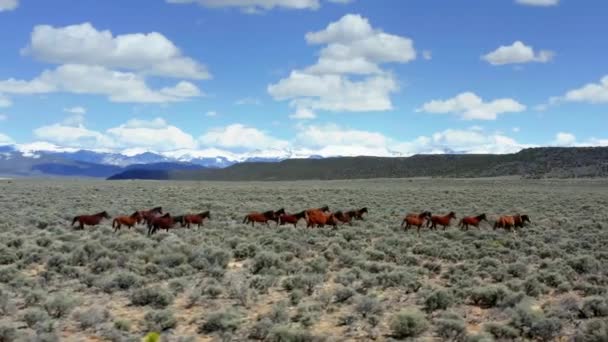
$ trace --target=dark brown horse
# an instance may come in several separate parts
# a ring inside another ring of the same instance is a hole
[[[437,225],[441,225],[444,231],[451,223],[451,220],[456,218],[456,216],[454,212],[450,212],[449,214],[443,216],[439,216],[437,215],[431,216],[430,220],[427,223],[427,227],[431,226],[429,227],[432,229],[436,229]]]
[[[473,226],[477,228],[479,228],[479,224],[483,221],[489,222],[487,220],[486,213],[475,216],[468,216],[461,219],[459,223],[459,227],[462,229],[468,230],[469,226]]]
[[[432,214],[428,211],[424,211],[424,212],[417,214],[412,214],[414,213],[407,214],[405,218],[403,220],[401,226],[404,230],[407,230],[413,226],[417,227],[418,234],[420,230],[420,229],[424,223],[431,218]]]
[[[142,216],[143,223],[147,225],[155,218],[162,216],[163,212],[161,207],[157,207],[147,210],[143,210],[139,211],[141,218]]]
[[[122,224],[126,226],[130,229],[134,227],[137,224],[141,223],[142,219],[141,215],[137,210],[136,212],[129,216],[121,216],[117,217],[113,220],[112,227],[113,227],[115,232],[120,229],[121,229]]]
[[[306,211],[302,211],[302,212],[294,214],[284,214],[279,216],[279,223],[280,225],[293,224],[295,228],[296,226],[297,228],[297,223],[302,219],[306,219]]]
[[[77,216],[73,218],[71,226],[78,222],[79,224],[79,229],[83,230],[85,225],[91,226],[95,226],[99,224],[104,218],[108,219],[112,219],[111,218],[106,211],[103,211],[103,212],[92,215],[87,215]]]
[[[529,223],[531,223],[530,219],[528,215],[524,215],[516,214],[518,215],[514,215],[514,226],[517,228],[522,228],[524,227],[526,222]]]
[[[285,213],[284,209],[280,209],[277,211],[272,210],[261,213],[257,212],[253,212],[245,216],[243,223],[248,225],[250,222],[253,227],[255,222],[262,223],[268,225],[268,221],[274,221],[278,226],[279,216]]]
[[[210,219],[210,211],[206,211],[199,214],[189,215],[185,215],[183,218],[182,226],[184,226],[184,224],[187,228],[191,228],[191,224],[196,224],[199,228],[203,225],[204,221],[204,219]]]
[[[168,212],[167,214],[166,214],[160,217],[157,217],[151,220],[148,224],[148,236],[153,235],[156,231],[160,229],[164,229],[168,232],[169,230],[175,226],[175,222]]]
[[[348,224],[352,226],[352,218],[355,217],[351,215],[350,212],[345,212],[339,211],[334,213],[335,218],[340,222],[344,224]]]
[[[368,212],[368,211],[367,207],[364,207],[358,210],[351,210],[346,213],[347,214],[352,218],[353,218],[356,220],[363,220],[363,214],[367,214]]]
[[[334,214],[330,213],[326,213],[321,210],[309,210],[306,212],[307,228],[314,228],[315,226],[320,227],[324,227],[325,225],[329,225],[336,229],[338,221]]]

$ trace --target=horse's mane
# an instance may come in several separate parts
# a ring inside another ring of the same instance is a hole
[[[275,211],[271,210],[267,211],[261,214],[264,216],[267,217],[274,217],[275,215]]]
[[[485,214],[481,214],[477,216],[476,215],[476,219],[480,220],[484,218],[486,218],[486,214],[484,213]]]
[[[203,212],[199,214],[198,215],[198,216],[205,217],[209,216],[210,212],[211,211],[206,211],[204,212]]]
[[[104,211],[99,213],[98,213],[92,216],[101,216],[108,215],[106,211]]]
[[[155,212],[162,213],[162,207],[158,206],[160,207],[156,207],[150,210],[150,212]]]
[[[306,211],[304,211],[306,210],[302,211],[298,213],[293,215],[293,216],[298,217],[305,217],[306,215]]]
[[[138,211],[135,212],[129,216],[132,218],[134,218],[140,216],[140,212]]]

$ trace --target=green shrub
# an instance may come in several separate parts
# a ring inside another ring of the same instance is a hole
[[[346,287],[342,287],[335,290],[334,293],[335,302],[338,303],[342,303],[346,302],[352,298],[355,294],[355,292],[353,289]]]
[[[434,323],[437,335],[444,340],[455,341],[463,341],[466,336],[466,327],[465,322],[461,319],[455,319],[441,318],[434,321]]]
[[[234,331],[238,329],[241,323],[240,316],[236,312],[228,310],[229,311],[217,311],[209,314],[199,328],[199,332],[203,333],[224,332]]]
[[[26,310],[23,315],[23,320],[27,325],[28,327],[32,328],[36,325],[43,322],[47,321],[49,318],[49,316],[47,312],[38,308],[32,308]]]
[[[251,273],[256,274],[268,273],[274,270],[281,269],[282,263],[279,257],[276,253],[266,252],[261,252],[254,257],[253,262],[251,268]]]
[[[95,327],[96,325],[101,324],[105,322],[109,319],[110,315],[108,311],[104,308],[100,307],[92,307],[87,309],[82,309],[76,310],[73,314],[74,319],[78,322],[80,328],[84,330]]]
[[[586,274],[590,273],[595,272],[600,268],[599,263],[594,257],[587,255],[579,256],[568,260],[568,265],[578,273],[581,274]]]
[[[287,326],[278,326],[271,329],[267,339],[268,342],[319,342],[324,340],[324,339],[317,337],[306,331],[295,328],[291,328]]]
[[[404,310],[396,314],[391,320],[389,326],[393,337],[398,338],[416,337],[423,333],[428,327],[428,322],[423,314],[419,311],[409,309],[411,310]]]
[[[274,325],[272,321],[267,318],[263,318],[254,324],[249,332],[248,337],[255,340],[266,340],[271,330]]]
[[[14,327],[10,326],[5,323],[0,323],[0,342],[11,342],[16,340],[17,336],[17,331]]]
[[[586,318],[603,317],[608,316],[608,301],[604,298],[597,296],[588,297],[583,300],[581,307],[581,312],[585,319]]]
[[[364,318],[369,316],[376,315],[381,313],[382,309],[380,302],[375,298],[366,296],[362,296],[357,298],[355,306],[355,311],[360,314]]]
[[[574,341],[579,342],[603,342],[608,341],[608,321],[597,319],[593,319],[584,323],[575,336]]]
[[[141,306],[150,305],[157,308],[161,308],[165,307],[169,305],[173,302],[173,296],[167,291],[159,287],[147,287],[145,288],[137,289],[131,293],[130,298],[133,305]]]
[[[428,312],[432,312],[438,310],[444,310],[448,308],[454,302],[454,298],[447,290],[437,289],[439,290],[434,290],[428,294],[428,296],[424,300],[424,309]]]
[[[479,287],[472,290],[470,296],[473,303],[482,307],[486,307],[488,308],[492,307],[499,306],[505,298],[509,295],[510,291],[501,285],[491,285],[489,286]]]
[[[500,340],[514,340],[518,338],[520,334],[518,330],[512,327],[507,325],[490,322],[485,324],[484,325],[484,330],[496,338]]]
[[[173,314],[170,310],[161,310],[159,311],[151,311],[145,314],[144,319],[144,323],[146,330],[151,331],[161,332],[173,328],[177,325],[177,321]]]
[[[56,318],[62,318],[71,311],[76,304],[75,300],[71,297],[65,294],[60,293],[51,297],[44,303],[44,307],[47,312],[51,317]]]

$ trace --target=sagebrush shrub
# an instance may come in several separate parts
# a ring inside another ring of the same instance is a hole
[[[23,314],[23,321],[26,323],[28,327],[32,328],[37,324],[47,321],[49,318],[49,316],[47,312],[41,309],[37,308],[31,308],[26,310]]]
[[[437,289],[439,290],[434,290],[428,294],[424,300],[424,309],[428,312],[432,312],[438,310],[445,310],[455,302],[454,298],[451,293],[447,291],[442,289]]]
[[[93,307],[86,309],[82,309],[76,310],[73,314],[74,319],[78,322],[80,328],[84,330],[95,327],[96,325],[101,324],[105,322],[110,318],[110,314],[105,308],[101,307]]]
[[[73,308],[76,304],[76,301],[72,297],[62,293],[50,297],[44,304],[44,307],[50,316],[54,318],[61,318],[68,314]]]
[[[199,332],[203,333],[224,332],[230,331],[234,331],[238,329],[241,323],[241,317],[234,311],[230,310],[222,311],[224,310],[211,313],[207,316],[199,328]]]
[[[577,332],[574,338],[574,341],[579,342],[603,342],[608,341],[608,321],[604,320],[597,319],[593,319],[584,323]]]
[[[173,328],[177,325],[177,321],[173,314],[171,310],[161,310],[159,311],[151,311],[145,314],[144,319],[144,324],[147,330],[150,331],[161,332]]]
[[[169,305],[173,302],[173,296],[167,291],[159,287],[148,287],[137,289],[132,292],[130,298],[133,305],[141,306],[150,305],[154,307],[161,308],[165,307]]]
[[[428,327],[428,322],[423,314],[416,310],[403,310],[392,317],[389,325],[392,335],[397,338],[404,338],[420,336]]]
[[[596,296],[584,298],[581,307],[581,312],[585,319],[586,318],[603,317],[608,316],[608,300],[602,297]]]

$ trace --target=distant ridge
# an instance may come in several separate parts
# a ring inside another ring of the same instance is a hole
[[[291,159],[276,163],[256,162],[241,163],[222,169],[178,170],[170,170],[154,179],[188,180],[237,181],[306,180],[357,179],[380,178],[435,177],[481,177],[518,176],[534,178],[608,177],[608,147],[591,147],[557,148],[549,147],[525,149],[517,153],[500,155],[478,154],[417,155],[410,157],[343,157],[319,159]],[[123,179],[140,178],[136,171],[112,176],[111,179]]]

